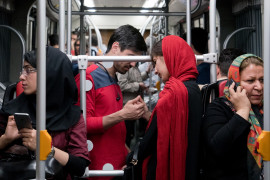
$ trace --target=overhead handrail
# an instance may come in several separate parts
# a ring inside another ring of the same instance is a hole
[[[121,15],[126,16],[185,16],[186,12],[171,12],[167,13],[161,12],[72,12],[72,15],[111,15],[120,16],[118,15],[123,16]]]
[[[232,33],[227,36],[223,44],[223,49],[226,49],[227,47],[227,45],[229,41],[235,34],[244,30],[250,30],[255,31],[256,29],[256,27],[254,26],[250,26],[252,27],[246,27],[240,28],[232,32]]]
[[[156,11],[162,10],[160,11],[165,11],[165,7],[155,7],[157,8],[153,7],[152,8],[142,7],[90,7],[84,6],[84,9],[87,10],[107,10],[105,11],[112,10],[129,10],[133,11],[144,10],[154,11],[158,10]]]
[[[23,57],[25,53],[26,49],[25,48],[25,41],[23,37],[20,32],[19,32],[15,29],[9,26],[5,25],[0,25],[0,27],[6,28],[14,32],[19,38],[21,42],[22,46],[22,57],[21,62],[22,60],[21,67],[22,69],[23,61],[24,57]]]

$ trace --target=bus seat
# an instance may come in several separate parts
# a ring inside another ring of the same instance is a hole
[[[23,159],[16,161],[10,161],[4,162],[6,161],[1,162],[0,167],[0,179],[10,179],[6,177],[12,177],[12,180],[31,179],[35,179],[36,175],[36,160],[32,160]],[[59,173],[58,179],[64,179],[60,177],[62,173],[63,166],[60,165],[58,161],[57,161],[53,158],[48,158],[45,162],[45,178],[48,179],[52,179],[53,175]]]
[[[16,98],[18,96],[24,91],[22,87],[22,81],[19,81],[16,86]]]
[[[36,169],[32,167],[35,167],[35,160],[20,160],[22,161],[14,162],[13,161],[7,162],[1,162],[0,169],[1,173],[0,174],[0,179],[10,179],[6,177],[13,177],[11,178],[15,180],[24,179],[34,179],[36,176]]]
[[[20,80],[18,83],[13,83],[7,86],[5,91],[4,93],[2,107],[4,107],[7,103],[13,99],[14,99],[18,96],[23,92],[22,84]]]
[[[202,97],[203,114],[203,116],[209,103],[214,99],[218,97],[220,97],[224,95],[223,91],[226,83],[228,81],[225,79],[223,80],[221,80],[214,83],[208,84],[202,87],[201,91]]]
[[[13,83],[11,84],[6,87],[6,89],[4,93],[2,107],[4,107],[8,102],[16,97],[16,87],[17,83]]]
[[[219,81],[219,97],[224,96],[224,91],[223,93],[224,89],[224,88],[227,82],[227,80],[223,80]]]

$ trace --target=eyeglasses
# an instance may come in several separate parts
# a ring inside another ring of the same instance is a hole
[[[75,46],[80,46],[80,44],[75,44]]]
[[[37,72],[37,69],[35,68],[23,68],[22,72],[20,72],[20,75],[23,75],[27,76],[31,73]]]

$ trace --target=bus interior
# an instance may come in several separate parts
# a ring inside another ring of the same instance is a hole
[[[97,34],[98,46],[105,53],[109,38],[115,29],[124,24],[129,24],[139,29],[144,38],[150,38],[150,50],[153,43],[153,38],[159,40],[168,35],[176,35],[182,37],[183,34],[187,33],[187,41],[189,45],[192,38],[190,34],[191,29],[198,27],[205,29],[209,34],[209,53],[204,56],[198,56],[197,59],[203,60],[211,64],[211,83],[216,82],[216,65],[219,53],[224,49],[229,47],[241,49],[247,52],[255,54],[265,59],[265,81],[270,82],[267,76],[269,72],[268,66],[269,54],[269,36],[270,32],[265,22],[269,21],[270,17],[265,9],[270,8],[267,0],[225,0],[182,0],[139,0],[135,1],[119,0],[68,0],[64,1],[54,0],[0,0],[0,108],[5,98],[4,95],[7,87],[19,81],[18,77],[22,67],[23,55],[26,52],[40,47],[42,43],[44,48],[49,42],[48,37],[53,34],[59,34],[59,40],[60,50],[69,55],[70,59],[78,61],[82,58],[92,61],[96,61],[100,59],[87,56],[81,56],[75,57],[70,55],[70,47],[71,32],[76,31],[80,34],[81,48],[81,52],[85,52],[85,44],[89,41],[92,34]],[[85,177],[101,175],[108,176],[105,172],[96,172],[89,170],[85,175]],[[158,97],[158,91],[156,96],[152,94],[147,97],[148,105],[154,104]],[[135,59],[140,62],[147,62],[151,61],[150,56]],[[112,171],[107,173],[119,176],[123,175],[123,171]],[[104,60],[105,67],[110,67],[112,59],[109,58]],[[40,39],[40,24],[44,28],[45,35]],[[268,97],[264,97],[265,107],[269,109],[269,102]],[[45,10],[46,17],[41,17],[38,13],[41,9]],[[268,82],[265,86],[265,92],[269,92]],[[268,112],[264,111],[265,120],[269,116]],[[269,128],[269,124],[265,124],[266,130]],[[82,110],[86,107],[82,102]],[[266,169],[270,167],[266,163]],[[11,99],[15,97],[12,93]],[[152,89],[156,89],[155,84]]]

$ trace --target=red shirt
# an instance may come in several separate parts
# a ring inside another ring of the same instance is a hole
[[[121,122],[115,125],[107,130],[104,130],[103,125],[103,116],[109,115],[122,109],[123,99],[119,85],[117,84],[117,80],[110,77],[105,71],[95,64],[93,64],[87,68],[86,73],[86,80],[90,80],[93,86],[91,90],[86,91],[86,105],[87,133],[87,137],[93,144],[93,149],[89,153],[89,159],[91,160],[91,164],[89,166],[89,170],[103,170],[103,166],[108,163],[113,166],[114,170],[118,170],[122,168],[125,164],[125,159],[127,154],[127,150],[125,146],[126,130],[125,123]],[[76,82],[79,92],[80,92],[80,73],[75,78]],[[112,179],[112,177],[101,177],[99,178],[92,178],[95,179]],[[118,96],[120,96],[120,100],[116,100]],[[78,106],[80,102],[80,94],[79,95],[79,99]]]

